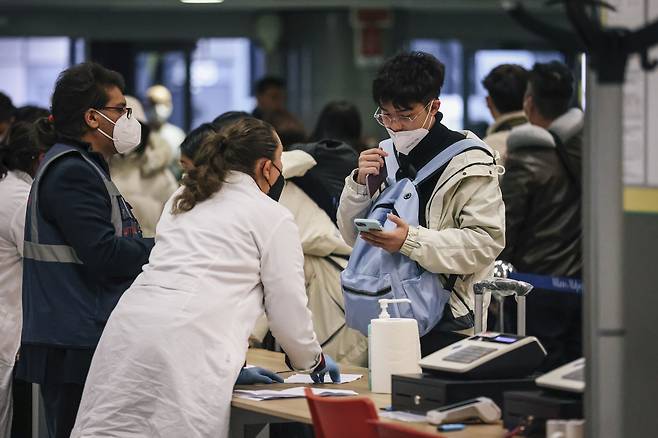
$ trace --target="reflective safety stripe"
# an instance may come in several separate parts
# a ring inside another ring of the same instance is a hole
[[[55,245],[41,244],[25,241],[24,244],[24,258],[44,262],[51,262],[68,263],[83,264],[72,247],[65,245]]]

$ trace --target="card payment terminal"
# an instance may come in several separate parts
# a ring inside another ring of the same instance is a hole
[[[535,381],[538,386],[553,389],[577,393],[583,393],[585,388],[585,358],[580,358],[551,371],[537,378]]]
[[[509,334],[502,334],[495,332],[486,332],[462,340],[423,358],[419,363],[423,370],[456,374],[464,377],[486,379],[508,378],[525,376],[533,372],[539,366],[546,356],[546,352],[543,347],[535,337]]]

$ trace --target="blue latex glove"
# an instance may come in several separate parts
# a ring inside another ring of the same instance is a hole
[[[235,384],[237,385],[258,384],[285,383],[282,377],[270,370],[258,367],[253,367],[249,368],[242,368]]]
[[[338,365],[334,361],[331,357],[325,354],[324,357],[325,367],[310,374],[312,380],[316,383],[324,383],[324,379],[325,373],[329,373],[332,382],[336,383],[340,383],[340,370]]]

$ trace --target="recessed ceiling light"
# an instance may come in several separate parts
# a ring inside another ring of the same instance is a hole
[[[206,4],[221,3],[225,0],[179,0],[183,3],[192,4]]]

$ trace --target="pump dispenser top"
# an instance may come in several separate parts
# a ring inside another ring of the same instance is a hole
[[[388,305],[395,303],[411,303],[411,300],[404,298],[406,299],[380,299],[378,300],[380,307],[381,311],[378,317],[380,319],[390,319],[390,315],[388,312]]]

